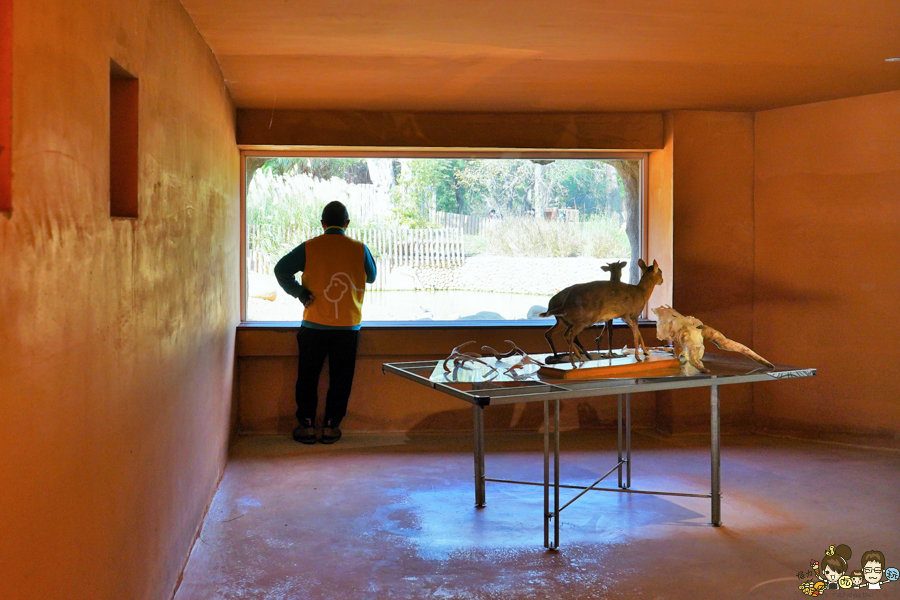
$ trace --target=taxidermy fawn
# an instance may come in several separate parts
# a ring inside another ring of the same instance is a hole
[[[626,261],[617,261],[619,262],[609,263],[604,266],[599,267],[604,271],[610,273],[610,281],[618,282],[621,281],[621,276],[622,270],[627,263]]]
[[[610,281],[615,282],[620,282],[622,271],[628,262],[624,261],[618,261],[601,266],[601,270],[610,273]],[[611,359],[613,355],[612,338],[612,320],[608,320],[603,323],[603,327],[595,340],[598,344],[598,352],[600,347],[599,342],[602,338],[604,332],[606,332],[608,337],[608,346],[609,356]]]
[[[629,326],[633,332],[635,347],[635,359],[640,361],[640,349],[644,349],[644,355],[649,356],[638,328],[637,320],[644,308],[655,286],[663,282],[662,274],[656,261],[649,267],[642,259],[638,261],[643,275],[636,286],[618,281],[599,281],[577,284],[564,289],[551,298],[547,311],[538,315],[542,317],[555,316],[558,321],[544,333],[554,355],[558,355],[552,341],[552,335],[562,325],[566,325],[563,336],[569,348],[569,358],[574,367],[576,357],[583,361],[589,358],[585,350],[576,337],[581,331],[597,322],[606,322],[616,318],[622,318]]]

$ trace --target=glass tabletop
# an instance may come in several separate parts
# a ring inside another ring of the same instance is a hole
[[[710,372],[704,373],[682,366],[648,371],[646,375],[629,375],[583,379],[564,379],[541,374],[541,365],[527,364],[515,369],[518,356],[505,359],[486,358],[454,365],[452,361],[436,360],[383,364],[384,371],[393,373],[456,397],[482,405],[608,395],[660,390],[769,381],[816,376],[816,369],[777,364],[773,368],[765,367],[741,355],[728,355],[710,352],[703,357],[703,363]]]

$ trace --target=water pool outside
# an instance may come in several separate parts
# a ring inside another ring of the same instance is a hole
[[[543,258],[539,257],[519,258],[500,256],[476,256],[467,258],[464,265],[452,271],[450,281],[443,284],[454,289],[427,289],[442,286],[429,283],[427,269],[416,270],[409,267],[396,268],[389,273],[385,290],[367,290],[362,315],[364,321],[413,321],[420,320],[453,321],[483,313],[495,313],[505,320],[523,320],[528,318],[529,310],[536,306],[544,311],[550,299],[557,291],[575,283],[609,278],[602,267],[617,258],[603,259],[587,257]],[[299,302],[282,291],[273,276],[248,272],[251,294],[247,306],[247,321],[301,321],[302,307]],[[253,296],[253,291],[268,290],[276,298],[270,301]],[[482,319],[490,320],[499,318],[483,315]],[[628,271],[623,274],[623,280],[628,281]]]
[[[362,317],[364,321],[457,320],[484,312],[498,313],[503,320],[527,320],[529,310],[536,306],[544,311],[550,298],[546,295],[503,293],[494,292],[445,290],[437,291],[421,291],[367,291],[365,297]],[[250,298],[247,307],[247,321],[300,321],[302,317],[302,306],[295,298],[279,293],[275,301]],[[482,315],[488,319],[496,317]]]

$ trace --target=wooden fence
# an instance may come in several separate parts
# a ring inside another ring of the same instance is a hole
[[[381,289],[390,269],[400,266],[423,267],[450,267],[461,266],[465,260],[465,253],[463,233],[461,229],[401,229],[359,229],[350,227],[347,231],[347,235],[366,244],[375,258],[379,273],[378,278],[371,288]],[[249,270],[259,273],[273,274],[273,268],[280,256],[273,257],[255,247],[254,241],[258,239],[261,233],[257,227],[248,227],[248,247],[247,262]],[[283,241],[286,247],[322,234],[321,228],[299,228],[294,230],[277,232],[276,239]]]
[[[467,235],[483,235],[485,228],[489,227],[496,222],[492,219],[471,215],[466,215],[451,213],[429,209],[429,221],[439,225],[444,228],[453,228],[460,229]]]

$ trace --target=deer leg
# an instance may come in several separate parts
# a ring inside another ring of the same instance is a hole
[[[600,323],[599,328],[599,333],[595,339],[597,347],[598,354],[602,355],[601,344],[602,346],[602,340],[604,333],[610,331],[611,325],[611,321],[608,321]],[[609,337],[610,342],[609,351],[612,352],[611,339],[611,334]],[[597,327],[595,323],[595,331]]]
[[[604,322],[604,326],[606,330],[608,338],[608,345],[609,355],[611,359],[613,353],[612,332],[612,320]]]
[[[577,332],[574,332],[576,325],[568,321],[564,321],[567,326],[563,335],[568,345],[570,357],[570,360],[574,367],[574,359],[578,359],[583,362],[588,359],[588,354],[581,342],[577,337],[577,333],[579,333],[584,329],[581,327],[577,328]]]
[[[634,353],[636,361],[641,361],[640,354],[640,350],[643,348],[645,356],[650,356],[645,347],[639,330],[637,320],[631,317],[623,317],[623,319],[631,329],[633,333],[635,349]]]
[[[569,344],[570,354],[570,361],[573,366],[575,366],[575,358],[578,358],[581,362],[585,362],[588,358],[586,353],[579,353],[579,347],[583,348],[578,340],[577,335],[585,328],[582,326],[576,326],[573,324],[566,328],[564,336]]]
[[[637,339],[640,344],[640,346],[643,351],[645,358],[649,358],[649,353],[647,349],[643,340],[642,335],[636,322],[635,326],[635,330],[637,333]]]
[[[572,340],[570,336],[573,326],[572,324],[567,324],[567,326],[563,333],[563,336],[568,348],[569,352],[569,359],[572,365],[575,365],[574,361],[574,357]]]
[[[643,350],[644,357],[649,357],[649,353],[646,348],[638,324],[636,320],[633,328],[635,336],[636,355],[637,354],[638,349]]]
[[[577,336],[586,328],[584,327],[579,327],[577,333],[574,333],[573,338],[574,343],[577,347],[577,350],[580,356],[580,360],[585,361],[591,360],[588,352],[582,344]]]
[[[563,336],[567,344],[569,352],[569,360],[573,367],[575,366],[575,358],[577,357],[575,348],[573,340],[574,336],[573,332],[574,324],[568,324],[563,334]]]
[[[598,353],[601,353],[601,340],[605,332],[607,334],[608,342],[608,352],[609,357],[612,357],[613,350],[612,337],[612,320],[602,322],[601,326],[602,328],[599,335],[595,340],[597,344]]]
[[[573,339],[575,343],[581,351],[584,356],[588,359],[589,359],[589,354],[578,338],[576,335]]]
[[[597,347],[598,353],[601,349],[601,340],[606,330],[606,322],[599,324],[599,333],[595,339],[595,342],[597,343]],[[595,329],[597,326],[595,323]]]
[[[553,343],[552,338],[553,332],[557,330],[563,322],[559,317],[556,317],[556,321],[554,325],[549,328],[544,335],[553,353],[554,357],[558,357],[558,354]]]

